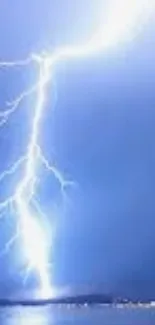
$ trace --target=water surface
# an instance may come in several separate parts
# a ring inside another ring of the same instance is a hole
[[[78,325],[139,325],[155,325],[155,308],[127,308],[105,307],[91,307],[93,308],[76,307],[62,306],[64,307],[56,306],[50,307],[26,307],[0,308],[0,325],[69,325],[73,324]]]

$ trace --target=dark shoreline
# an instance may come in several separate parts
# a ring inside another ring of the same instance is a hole
[[[85,304],[89,305],[102,304],[111,304],[114,302],[110,299],[106,299],[102,296],[90,296],[80,295],[82,296],[77,296],[63,297],[48,299],[35,299],[37,298],[31,299],[0,299],[0,306],[25,306],[35,306],[54,305],[85,305]]]
[[[151,301],[130,301],[126,299],[114,299],[108,296],[96,294],[95,295],[91,294],[93,295],[85,295],[71,296],[63,297],[48,299],[0,299],[0,307],[4,307],[23,306],[37,306],[58,305],[71,305],[82,306],[109,305],[113,306],[116,305],[131,305],[135,306],[139,305],[143,305],[145,306],[151,304]]]

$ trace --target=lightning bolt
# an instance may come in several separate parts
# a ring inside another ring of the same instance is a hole
[[[14,100],[6,105],[9,105],[5,111],[0,111],[0,126],[4,127],[12,115],[15,114],[26,98],[32,94],[36,94],[36,103],[33,109],[33,113],[30,138],[24,156],[20,157],[9,169],[0,174],[0,182],[18,172],[21,167],[23,170],[23,176],[16,185],[13,194],[0,202],[0,208],[1,218],[5,215],[8,208],[12,208],[18,219],[18,224],[17,231],[6,245],[5,252],[8,251],[16,239],[20,237],[23,249],[23,254],[27,262],[27,274],[34,269],[40,281],[40,286],[44,297],[50,296],[51,292],[50,276],[48,271],[50,247],[46,232],[44,228],[38,219],[38,215],[44,216],[42,208],[37,200],[37,183],[39,178],[38,173],[40,164],[47,170],[52,173],[60,185],[61,193],[64,194],[66,186],[72,185],[72,182],[66,180],[58,169],[46,159],[39,144],[39,136],[40,128],[45,107],[46,107],[47,89],[52,77],[52,72],[55,66],[62,60],[77,59],[87,56],[93,55],[97,52],[107,49],[127,39],[127,37],[135,36],[135,26],[140,24],[141,18],[147,15],[155,8],[154,0],[149,2],[142,0],[117,0],[113,0],[109,8],[105,22],[90,39],[87,43],[81,46],[66,46],[57,50],[52,53],[33,54],[25,60],[15,62],[0,62],[0,67],[4,69],[16,68],[18,66],[23,68],[33,63],[37,64],[39,73],[38,80],[31,88],[24,91]]]

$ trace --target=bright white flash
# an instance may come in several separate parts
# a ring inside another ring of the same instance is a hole
[[[9,170],[5,170],[0,176],[0,181],[7,177],[12,175],[22,167],[24,171],[24,176],[16,185],[13,195],[0,203],[0,209],[3,214],[11,204],[18,218],[18,227],[17,232],[6,245],[6,250],[9,249],[15,239],[20,237],[23,249],[23,255],[27,262],[27,271],[35,271],[40,281],[40,286],[43,293],[44,297],[48,297],[51,292],[50,278],[48,269],[49,261],[49,253],[51,253],[49,247],[49,239],[43,226],[38,218],[38,214],[43,215],[42,208],[36,200],[37,195],[38,169],[41,164],[52,173],[60,185],[62,193],[65,189],[65,185],[69,184],[57,169],[47,161],[38,142],[38,137],[42,120],[43,113],[46,106],[47,87],[52,77],[52,69],[62,60],[73,58],[79,58],[85,56],[89,56],[95,53],[116,45],[130,37],[135,36],[137,26],[141,25],[146,17],[152,12],[155,6],[155,0],[146,1],[142,0],[113,0],[110,5],[104,22],[92,36],[88,42],[82,46],[65,46],[57,50],[52,54],[48,53],[41,55],[32,55],[24,61],[10,62],[0,62],[1,68],[12,68],[19,65],[24,67],[34,62],[38,65],[39,73],[37,83],[27,90],[20,94],[18,98],[11,102],[6,110],[0,113],[0,126],[4,126],[12,114],[16,112],[24,99],[32,94],[36,94],[36,103],[32,113],[32,127],[27,149],[24,156],[19,159]]]

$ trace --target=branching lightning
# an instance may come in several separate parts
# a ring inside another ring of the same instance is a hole
[[[41,207],[36,199],[38,177],[38,170],[41,163],[44,168],[52,173],[60,185],[62,195],[65,191],[65,187],[71,182],[66,181],[57,168],[48,161],[45,157],[40,146],[38,138],[44,110],[46,106],[47,88],[52,78],[52,69],[62,60],[73,58],[79,58],[85,56],[89,56],[97,52],[108,48],[115,45],[130,36],[135,34],[135,27],[138,21],[138,25],[145,14],[151,12],[155,5],[153,0],[148,2],[143,0],[113,0],[108,12],[106,21],[90,39],[87,44],[82,46],[66,47],[60,48],[52,54],[48,53],[40,54],[34,54],[24,61],[10,62],[1,62],[0,67],[4,69],[12,69],[18,66],[24,68],[33,62],[38,65],[39,76],[37,82],[31,88],[24,91],[14,100],[10,103],[5,111],[0,111],[0,126],[4,127],[10,117],[18,110],[25,98],[35,93],[36,98],[36,103],[33,109],[31,133],[27,147],[25,151],[25,155],[19,158],[10,169],[4,171],[0,176],[0,182],[7,177],[12,175],[22,167],[24,171],[24,176],[15,186],[14,192],[12,196],[8,197],[0,203],[0,211],[2,218],[7,208],[11,207],[18,219],[18,224],[17,231],[6,245],[5,252],[8,251],[15,240],[20,237],[23,249],[23,254],[27,262],[27,272],[34,270],[39,278],[42,292],[46,297],[50,295],[51,289],[49,271],[48,273],[49,257],[49,242],[46,233],[43,228],[38,219],[38,214],[44,215]]]

